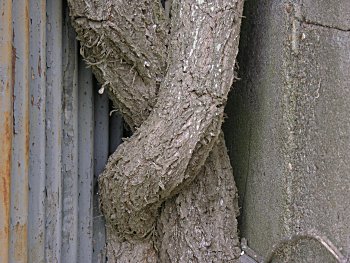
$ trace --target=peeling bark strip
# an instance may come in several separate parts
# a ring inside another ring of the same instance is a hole
[[[106,217],[108,237],[107,253],[110,262],[232,262],[239,254],[236,217],[238,213],[236,191],[223,137],[220,133],[226,99],[234,77],[234,68],[238,47],[239,32],[243,1],[199,0],[173,1],[170,29],[159,1],[122,1],[70,0],[70,5],[73,22],[82,45],[82,54],[92,67],[98,79],[108,91],[111,98],[132,127],[139,127],[131,138],[124,142],[110,158],[106,168],[100,178],[101,206]],[[166,39],[169,29],[171,33],[168,44]]]

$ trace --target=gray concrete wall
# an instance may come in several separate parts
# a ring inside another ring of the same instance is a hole
[[[350,71],[350,4],[348,0],[331,1],[325,0],[283,1],[271,0],[265,1],[247,0],[245,4],[245,18],[243,23],[239,59],[239,79],[234,86],[227,109],[228,118],[224,126],[225,134],[240,195],[241,216],[240,221],[241,237],[247,238],[249,246],[262,256],[266,255],[278,241],[297,233],[313,230],[325,239],[329,239],[345,256],[350,252]],[[288,247],[283,256],[275,256],[275,262],[336,262],[317,241],[303,240],[298,246]]]

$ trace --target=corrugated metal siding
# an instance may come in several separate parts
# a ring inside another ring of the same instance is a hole
[[[69,22],[67,5],[63,2],[55,0],[26,0],[22,1],[0,0],[0,157],[0,262],[104,262],[105,231],[103,218],[98,207],[97,177],[103,169],[109,155],[121,141],[123,126],[121,118],[116,115],[109,116],[110,110],[109,101],[106,94],[99,95],[97,83],[79,55],[79,47]]]
[[[109,137],[109,130],[108,126],[109,119],[108,115],[109,111],[108,100],[107,94],[105,93],[101,96],[95,93],[94,99],[94,115],[95,119],[94,128],[95,133],[94,148],[94,179],[93,177],[94,194],[98,196],[98,189],[97,180],[98,176],[102,171],[107,161],[108,155],[108,148],[109,142],[105,139]],[[99,205],[97,197],[93,201],[93,234],[94,238],[93,249],[94,253],[92,262],[103,262],[103,253],[105,236],[104,221],[99,209]]]
[[[13,69],[15,73],[13,95],[13,129],[12,152],[11,186],[10,203],[10,229],[9,262],[25,262],[27,258],[28,199],[29,151],[29,0],[13,1],[13,10],[17,11],[13,13],[13,44],[14,54]]]
[[[78,234],[78,262],[97,262],[92,260],[93,248],[93,186],[94,174],[93,165],[93,152],[94,146],[93,141],[94,137],[94,116],[93,81],[91,71],[86,66],[80,58],[78,62],[78,81],[79,85],[78,92],[79,103],[78,114],[79,119],[78,124],[78,184],[79,191],[78,200]],[[103,247],[104,240],[101,241]],[[98,115],[95,119],[99,119]],[[104,226],[102,225],[102,229],[104,230]]]
[[[13,103],[13,58],[12,35],[12,0],[0,0],[0,157],[0,185],[1,187],[0,196],[0,257],[4,262],[8,262],[9,251],[10,197],[11,169],[12,159],[13,111],[12,107]]]
[[[45,170],[45,152],[46,142],[45,137],[46,133],[45,126],[46,98],[46,0],[36,1],[38,0],[31,0],[29,9],[31,22],[30,25],[30,108],[30,136],[29,181],[29,206],[28,229],[28,258],[29,262],[36,262],[41,263],[45,262]]]

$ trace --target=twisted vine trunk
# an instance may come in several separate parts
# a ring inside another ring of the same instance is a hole
[[[135,1],[121,0],[69,0],[72,20],[82,47],[81,52],[99,80],[134,132],[133,136],[124,142],[109,159],[107,166],[100,178],[101,208],[106,218],[107,236],[107,256],[109,262],[234,262],[240,254],[236,218],[238,214],[236,189],[221,129],[227,95],[233,82],[235,61],[238,50],[239,30],[243,4],[243,0],[183,0],[173,1],[170,21],[166,18],[160,1],[150,0]]]

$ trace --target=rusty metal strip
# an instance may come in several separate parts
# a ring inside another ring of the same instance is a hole
[[[264,258],[259,255],[252,249],[248,246],[247,240],[244,238],[241,239],[241,243],[242,253],[240,259],[240,263],[259,263],[264,262]]]
[[[29,202],[28,225],[28,261],[31,263],[45,263],[45,111],[46,89],[46,0],[30,0],[30,17],[31,21],[30,26],[30,76],[31,80],[30,87],[30,152],[29,175]]]
[[[62,131],[62,4],[61,0],[47,1],[47,26],[46,37],[47,41],[46,54],[47,61],[46,92],[46,146],[45,150],[46,164],[46,194],[47,196],[45,204],[46,221],[45,242],[46,243],[45,252],[46,262],[61,262],[61,254],[62,198],[62,188],[61,157],[62,153],[61,149]]]
[[[239,263],[259,263],[253,259],[253,258],[246,254],[242,254],[239,259]]]
[[[28,183],[29,161],[29,69],[29,0],[22,1],[13,1],[13,43],[15,51],[15,69],[13,112],[13,131],[12,152],[11,190],[10,225],[10,239],[9,262],[27,262],[27,238],[28,216]]]
[[[12,39],[12,0],[0,0],[0,81],[0,157],[0,189],[1,187],[0,196],[0,254],[1,262],[7,263],[9,255],[9,233],[10,211],[10,184],[12,151],[13,119],[12,115],[13,81],[13,73],[12,69],[13,65],[12,56],[13,58]]]

